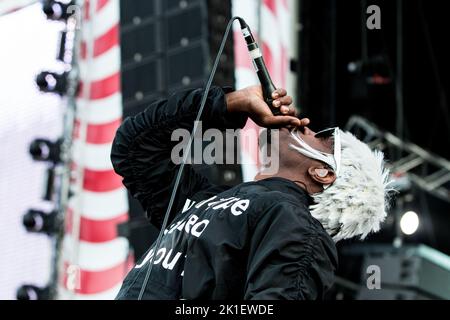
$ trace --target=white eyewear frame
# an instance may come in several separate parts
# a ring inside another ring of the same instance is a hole
[[[331,128],[325,129],[313,135],[317,138],[321,138],[334,137],[334,147],[333,154],[329,154],[315,149],[308,145],[298,134],[296,130],[291,131],[292,136],[298,143],[298,145],[291,145],[291,147],[295,149],[299,152],[308,157],[321,161],[325,163],[332,168],[337,177],[339,175],[341,163],[341,146],[340,131],[338,127]]]

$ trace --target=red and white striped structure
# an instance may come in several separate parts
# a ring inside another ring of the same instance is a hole
[[[128,220],[128,202],[126,190],[122,184],[121,177],[114,173],[110,159],[110,150],[115,133],[122,120],[122,103],[120,79],[119,0],[91,0],[84,2],[81,30],[82,38],[79,64],[80,68],[81,88],[77,102],[77,111],[74,135],[73,162],[73,175],[72,188],[76,194],[70,199],[66,216],[65,235],[62,252],[63,260],[60,280],[59,299],[110,299],[114,298],[130,266],[128,244],[126,239],[117,236],[117,224]]]
[[[233,0],[232,6],[233,16],[241,16],[251,28],[254,35],[258,40],[269,72],[276,87],[288,88],[289,64],[289,47],[291,31],[291,15],[289,11],[291,6],[288,0]],[[238,89],[259,83],[257,78],[238,24],[234,25],[235,60],[236,64],[235,74],[236,80],[236,88]],[[256,143],[252,145],[247,143],[241,145],[241,153],[242,169],[244,181],[252,181],[258,170],[258,147]],[[250,120],[244,129],[253,133],[246,133],[246,137],[252,134],[258,135],[259,127]],[[251,141],[257,141],[256,135]],[[257,28],[261,26],[260,30]]]
[[[27,6],[32,4],[36,2],[38,2],[38,0],[0,0],[0,16],[11,13]]]

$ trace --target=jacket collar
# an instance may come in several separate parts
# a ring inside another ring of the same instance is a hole
[[[280,177],[272,177],[262,180],[256,181],[257,183],[275,191],[279,191],[285,193],[293,195],[297,198],[300,198],[301,201],[306,203],[310,206],[313,202],[313,198],[303,189],[294,182],[288,179]]]

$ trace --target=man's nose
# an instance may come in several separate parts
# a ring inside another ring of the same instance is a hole
[[[304,134],[307,135],[315,135],[315,132],[311,130],[307,127],[304,127]]]

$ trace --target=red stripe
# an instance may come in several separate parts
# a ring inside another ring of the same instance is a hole
[[[82,41],[81,43],[80,52],[80,58],[83,60],[85,60],[87,55],[87,49],[86,42]]]
[[[76,174],[77,166],[77,165],[74,161],[70,162],[70,179],[69,181],[71,185],[75,185],[77,180],[76,178],[77,172]]]
[[[85,21],[89,20],[90,18],[90,2],[91,1],[87,0],[84,3],[83,10],[84,8],[83,16]]]
[[[90,100],[102,99],[110,96],[120,91],[121,90],[120,81],[120,71],[110,76],[101,80],[95,81],[91,83],[90,96]],[[85,85],[82,81],[80,84],[79,97],[85,97]]]
[[[79,239],[83,241],[91,242],[95,243],[104,242],[110,241],[116,239],[118,235],[117,230],[117,225],[128,220],[128,215],[129,214],[125,213],[111,219],[97,220],[91,219],[81,216],[80,219],[80,230]],[[72,234],[73,211],[72,209],[68,209],[66,219],[66,234]]]
[[[276,5],[276,0],[264,0],[264,2],[263,2],[266,7],[268,7],[271,12],[272,12],[275,16],[277,12]]]
[[[120,25],[116,24],[111,28],[106,32],[106,33],[95,40],[94,49],[94,57],[96,57],[107,51],[113,47],[117,45],[119,45],[119,26]]]
[[[119,45],[119,26],[120,25],[116,24],[110,28],[106,33],[95,39],[94,44],[94,49],[93,56],[96,57],[106,52],[115,46]],[[87,57],[86,43],[84,40],[81,44],[81,59],[85,60]]]
[[[122,178],[113,171],[115,170],[108,170],[102,171],[86,169],[84,171],[84,178],[83,189],[87,191],[96,192],[107,192],[115,190],[119,188],[123,187],[122,182]]]
[[[85,20],[89,20],[90,18],[90,0],[86,0],[84,6],[84,18]],[[110,1],[108,0],[97,0],[97,5],[96,12],[98,12]]]
[[[105,5],[109,3],[110,0],[97,0],[97,11],[100,11]]]
[[[91,87],[90,98],[94,100],[97,99],[101,99],[112,95],[120,91],[120,71],[108,77],[99,81],[92,82]]]
[[[79,273],[79,288],[75,288],[75,293],[80,294],[94,294],[106,291],[116,286],[122,282],[129,269],[129,263],[128,259],[115,266],[111,268],[100,271],[89,271],[81,269]],[[64,271],[62,279],[64,288],[67,288],[67,282],[68,278],[67,269],[69,265],[66,261],[64,264]]]
[[[92,144],[100,144],[111,143],[115,136],[117,130],[122,122],[121,118],[108,123],[102,124],[88,124],[87,131],[86,142]],[[79,120],[75,120],[75,127],[77,130],[74,136],[77,140],[79,137],[79,130],[80,124]]]
[[[80,135],[80,123],[77,119],[74,123],[73,131],[72,134],[72,138],[74,139],[78,139]]]

